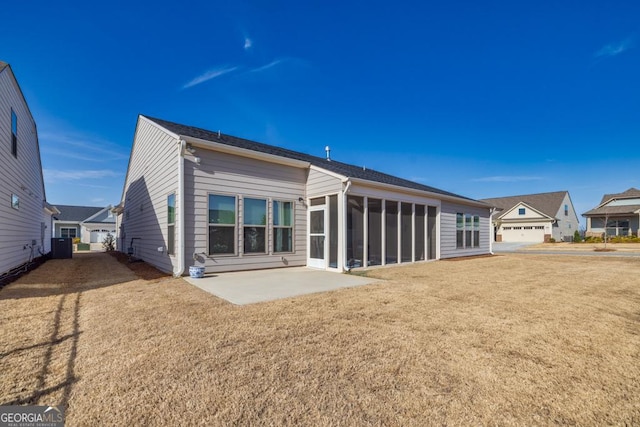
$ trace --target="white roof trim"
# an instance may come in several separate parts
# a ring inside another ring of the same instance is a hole
[[[349,179],[347,176],[340,174],[337,173],[312,164],[309,169],[323,173],[338,179],[345,181]]]
[[[182,139],[196,147],[241,156],[283,165],[301,168],[310,168],[310,163],[305,161],[297,160],[275,155],[242,148],[193,137],[181,135],[178,137]]]
[[[108,206],[102,209],[91,216],[81,221],[81,223],[88,222],[100,214],[107,210],[109,210],[113,207],[110,205],[108,205]]]
[[[490,209],[491,206],[483,202],[476,201],[443,194],[424,190],[414,189],[407,187],[400,186],[357,178],[347,178],[354,183],[368,186],[391,190],[397,192],[402,192],[412,194],[427,195],[431,198],[439,200],[444,200],[462,204]]]
[[[497,218],[497,219],[502,220],[504,216],[515,210],[515,209],[520,207],[523,206],[530,209],[545,218],[547,218],[550,220],[555,220],[555,218],[551,217],[536,209],[528,204],[524,202],[519,202],[510,209],[506,210],[503,214],[498,217]],[[533,220],[534,218],[524,218],[519,221],[524,221]],[[534,219],[539,221],[541,219]]]

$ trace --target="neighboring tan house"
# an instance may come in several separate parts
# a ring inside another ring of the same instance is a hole
[[[9,64],[0,61],[0,224],[0,279],[10,276],[14,270],[18,269],[35,258],[51,252],[52,215],[58,211],[46,201],[36,124],[17,81]]]
[[[607,234],[611,236],[624,236],[633,235],[638,236],[638,232],[640,220],[640,190],[635,188],[631,188],[622,193],[604,195],[599,205],[593,209],[582,214],[587,220],[586,236],[595,236],[602,237],[605,231],[605,219]]]
[[[78,237],[82,243],[95,244],[95,249],[101,249],[103,241],[109,233],[116,238],[116,218],[112,211],[112,206],[102,207],[73,206],[69,205],[55,205],[60,213],[54,216],[54,237],[74,238]]]
[[[259,269],[291,266],[307,266],[335,271],[374,265],[385,265],[490,253],[490,207],[485,203],[372,170],[227,135],[139,115],[121,202],[114,210],[118,216],[120,249],[165,271],[182,276],[191,264],[204,266],[207,272]]]
[[[495,240],[497,242],[548,242],[552,237],[556,241],[572,241],[575,231],[579,229],[579,220],[574,208],[568,191],[553,192],[485,199],[481,200],[497,208],[492,216]]]

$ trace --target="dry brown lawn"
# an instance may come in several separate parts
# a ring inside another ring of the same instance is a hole
[[[373,285],[241,307],[231,305],[179,279],[169,278],[135,263],[137,274],[106,254],[75,254],[73,260],[53,260],[0,291],[0,404],[66,404],[68,425],[528,425],[640,425],[640,283],[636,258],[572,257],[536,255],[510,255],[451,262],[446,261],[370,271],[369,275],[389,280]]]
[[[605,249],[604,243],[589,243],[583,242],[579,243],[561,242],[556,243],[542,243],[523,247],[521,250],[530,251],[556,251],[585,252],[592,252]],[[640,253],[640,243],[607,243],[606,249],[612,251]]]

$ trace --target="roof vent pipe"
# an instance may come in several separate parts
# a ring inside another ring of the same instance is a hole
[[[330,148],[327,144],[327,146],[325,146],[326,155],[326,159],[327,161],[331,161],[330,154]]]

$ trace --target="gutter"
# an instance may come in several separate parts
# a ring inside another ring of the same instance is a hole
[[[348,268],[346,264],[347,248],[346,230],[347,224],[347,208],[348,204],[347,199],[347,194],[352,184],[352,183],[349,177],[341,182],[345,185],[343,191],[343,214],[342,229],[343,229],[341,242],[342,244],[342,271],[350,272],[350,268]]]
[[[205,140],[193,137],[185,136],[180,136],[187,142],[196,147],[202,148],[239,156],[246,157],[273,163],[300,168],[309,168],[311,164],[309,162],[300,160],[292,159],[273,154],[270,154],[248,149],[237,147],[230,145],[213,141]]]
[[[490,208],[491,206],[485,202],[442,194],[440,193],[433,192],[405,187],[357,178],[349,178],[349,180],[356,184],[361,184],[373,187],[377,187],[407,194],[427,195],[432,198],[438,200],[444,200],[461,204],[484,208]]]
[[[183,139],[179,139],[178,174],[178,186],[177,203],[179,208],[178,223],[178,242],[177,246],[178,252],[177,257],[178,263],[173,272],[173,277],[180,277],[183,275],[185,268],[185,217],[185,212],[184,179],[184,157],[186,149],[186,141]]]

